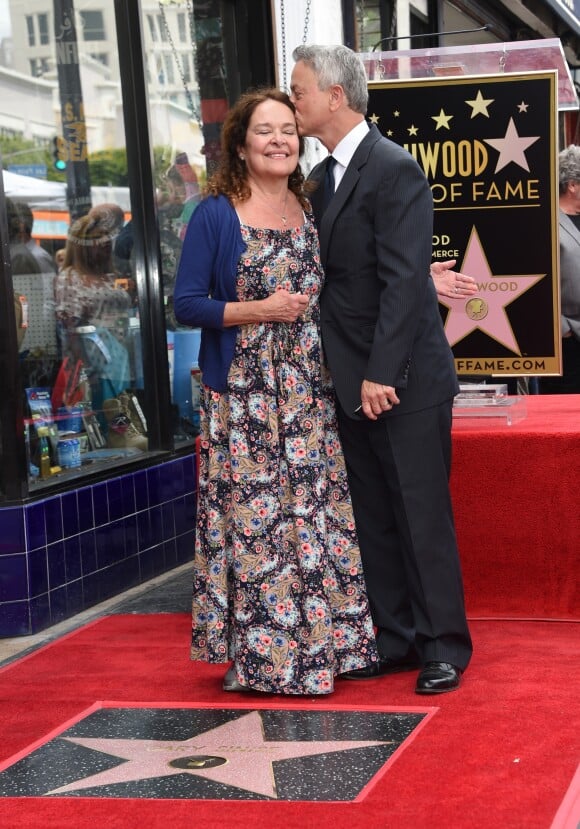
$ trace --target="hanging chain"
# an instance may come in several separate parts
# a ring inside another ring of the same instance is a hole
[[[201,128],[202,124],[199,110],[195,106],[185,75],[166,16],[164,6],[173,3],[181,4],[182,0],[159,0],[159,8],[161,17],[183,87],[191,115]],[[282,53],[282,72],[283,88],[287,89],[287,76],[286,27],[285,4],[284,0],[280,0],[280,18]],[[193,58],[194,71],[196,71],[196,48],[193,5],[193,0],[185,0],[188,14]],[[306,0],[306,5],[302,43],[306,44],[308,36],[312,0]]]
[[[284,0],[280,0],[280,18],[281,34],[282,56],[282,86],[283,90],[287,90],[287,85],[286,52],[286,40],[285,17],[285,11]]]
[[[287,78],[286,43],[286,30],[285,9],[284,0],[280,0],[280,22],[282,53],[282,87],[285,91],[287,88]],[[306,8],[302,42],[305,45],[307,41],[309,24],[310,20],[311,0],[306,0]]]
[[[192,95],[187,82],[182,62],[177,51],[169,25],[166,16],[164,7],[167,3],[167,0],[159,0],[160,15],[162,20],[183,87],[190,112],[192,117],[197,123],[201,131],[202,123],[199,110],[195,107]],[[193,71],[196,72],[196,47],[193,8],[192,0],[186,0],[185,4],[187,9],[192,51]],[[177,4],[182,4],[177,0]]]
[[[311,4],[311,0],[307,0],[306,7],[305,19],[303,35],[302,44],[306,44],[307,40],[309,23],[310,18]]]

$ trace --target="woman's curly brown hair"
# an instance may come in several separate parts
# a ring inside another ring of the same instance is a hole
[[[247,167],[239,156],[239,149],[245,145],[248,126],[255,109],[262,103],[268,100],[276,101],[285,105],[295,114],[295,108],[287,94],[273,87],[263,87],[245,92],[229,111],[224,122],[221,135],[221,154],[217,170],[208,182],[204,192],[211,195],[225,194],[229,199],[242,202],[248,199],[251,194],[247,179]],[[305,180],[299,164],[289,176],[288,185],[304,209],[309,209],[309,203],[305,194]],[[302,154],[304,147],[303,137],[299,138],[299,153]]]

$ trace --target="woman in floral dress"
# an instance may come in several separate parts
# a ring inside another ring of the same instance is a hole
[[[231,110],[223,127],[221,164],[188,227],[178,271],[174,301],[179,322],[203,328],[199,359],[203,377],[200,470],[194,568],[192,659],[231,664],[223,683],[224,690],[254,690],[285,694],[331,694],[336,676],[378,661],[341,447],[339,442],[331,383],[322,363],[318,301],[323,279],[318,244],[298,162],[300,147],[291,101],[285,94],[273,89],[246,93]]]

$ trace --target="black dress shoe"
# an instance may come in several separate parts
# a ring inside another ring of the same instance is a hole
[[[419,667],[419,662],[416,656],[407,656],[401,659],[393,659],[381,656],[377,662],[365,667],[353,670],[340,674],[340,678],[358,680],[375,678],[384,675],[414,670]]]
[[[415,690],[417,694],[434,694],[443,693],[455,690],[459,687],[461,676],[461,670],[452,664],[444,662],[431,661],[424,666],[419,674]]]

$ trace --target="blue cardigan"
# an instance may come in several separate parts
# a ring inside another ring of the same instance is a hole
[[[234,353],[238,327],[223,327],[225,303],[237,301],[236,277],[239,258],[247,248],[242,239],[239,220],[236,212],[226,196],[207,197],[198,205],[189,222],[185,236],[177,273],[174,295],[174,310],[177,321],[185,325],[202,328],[199,356],[199,365],[203,375],[203,382],[216,391],[224,391],[227,387],[227,379]]]

